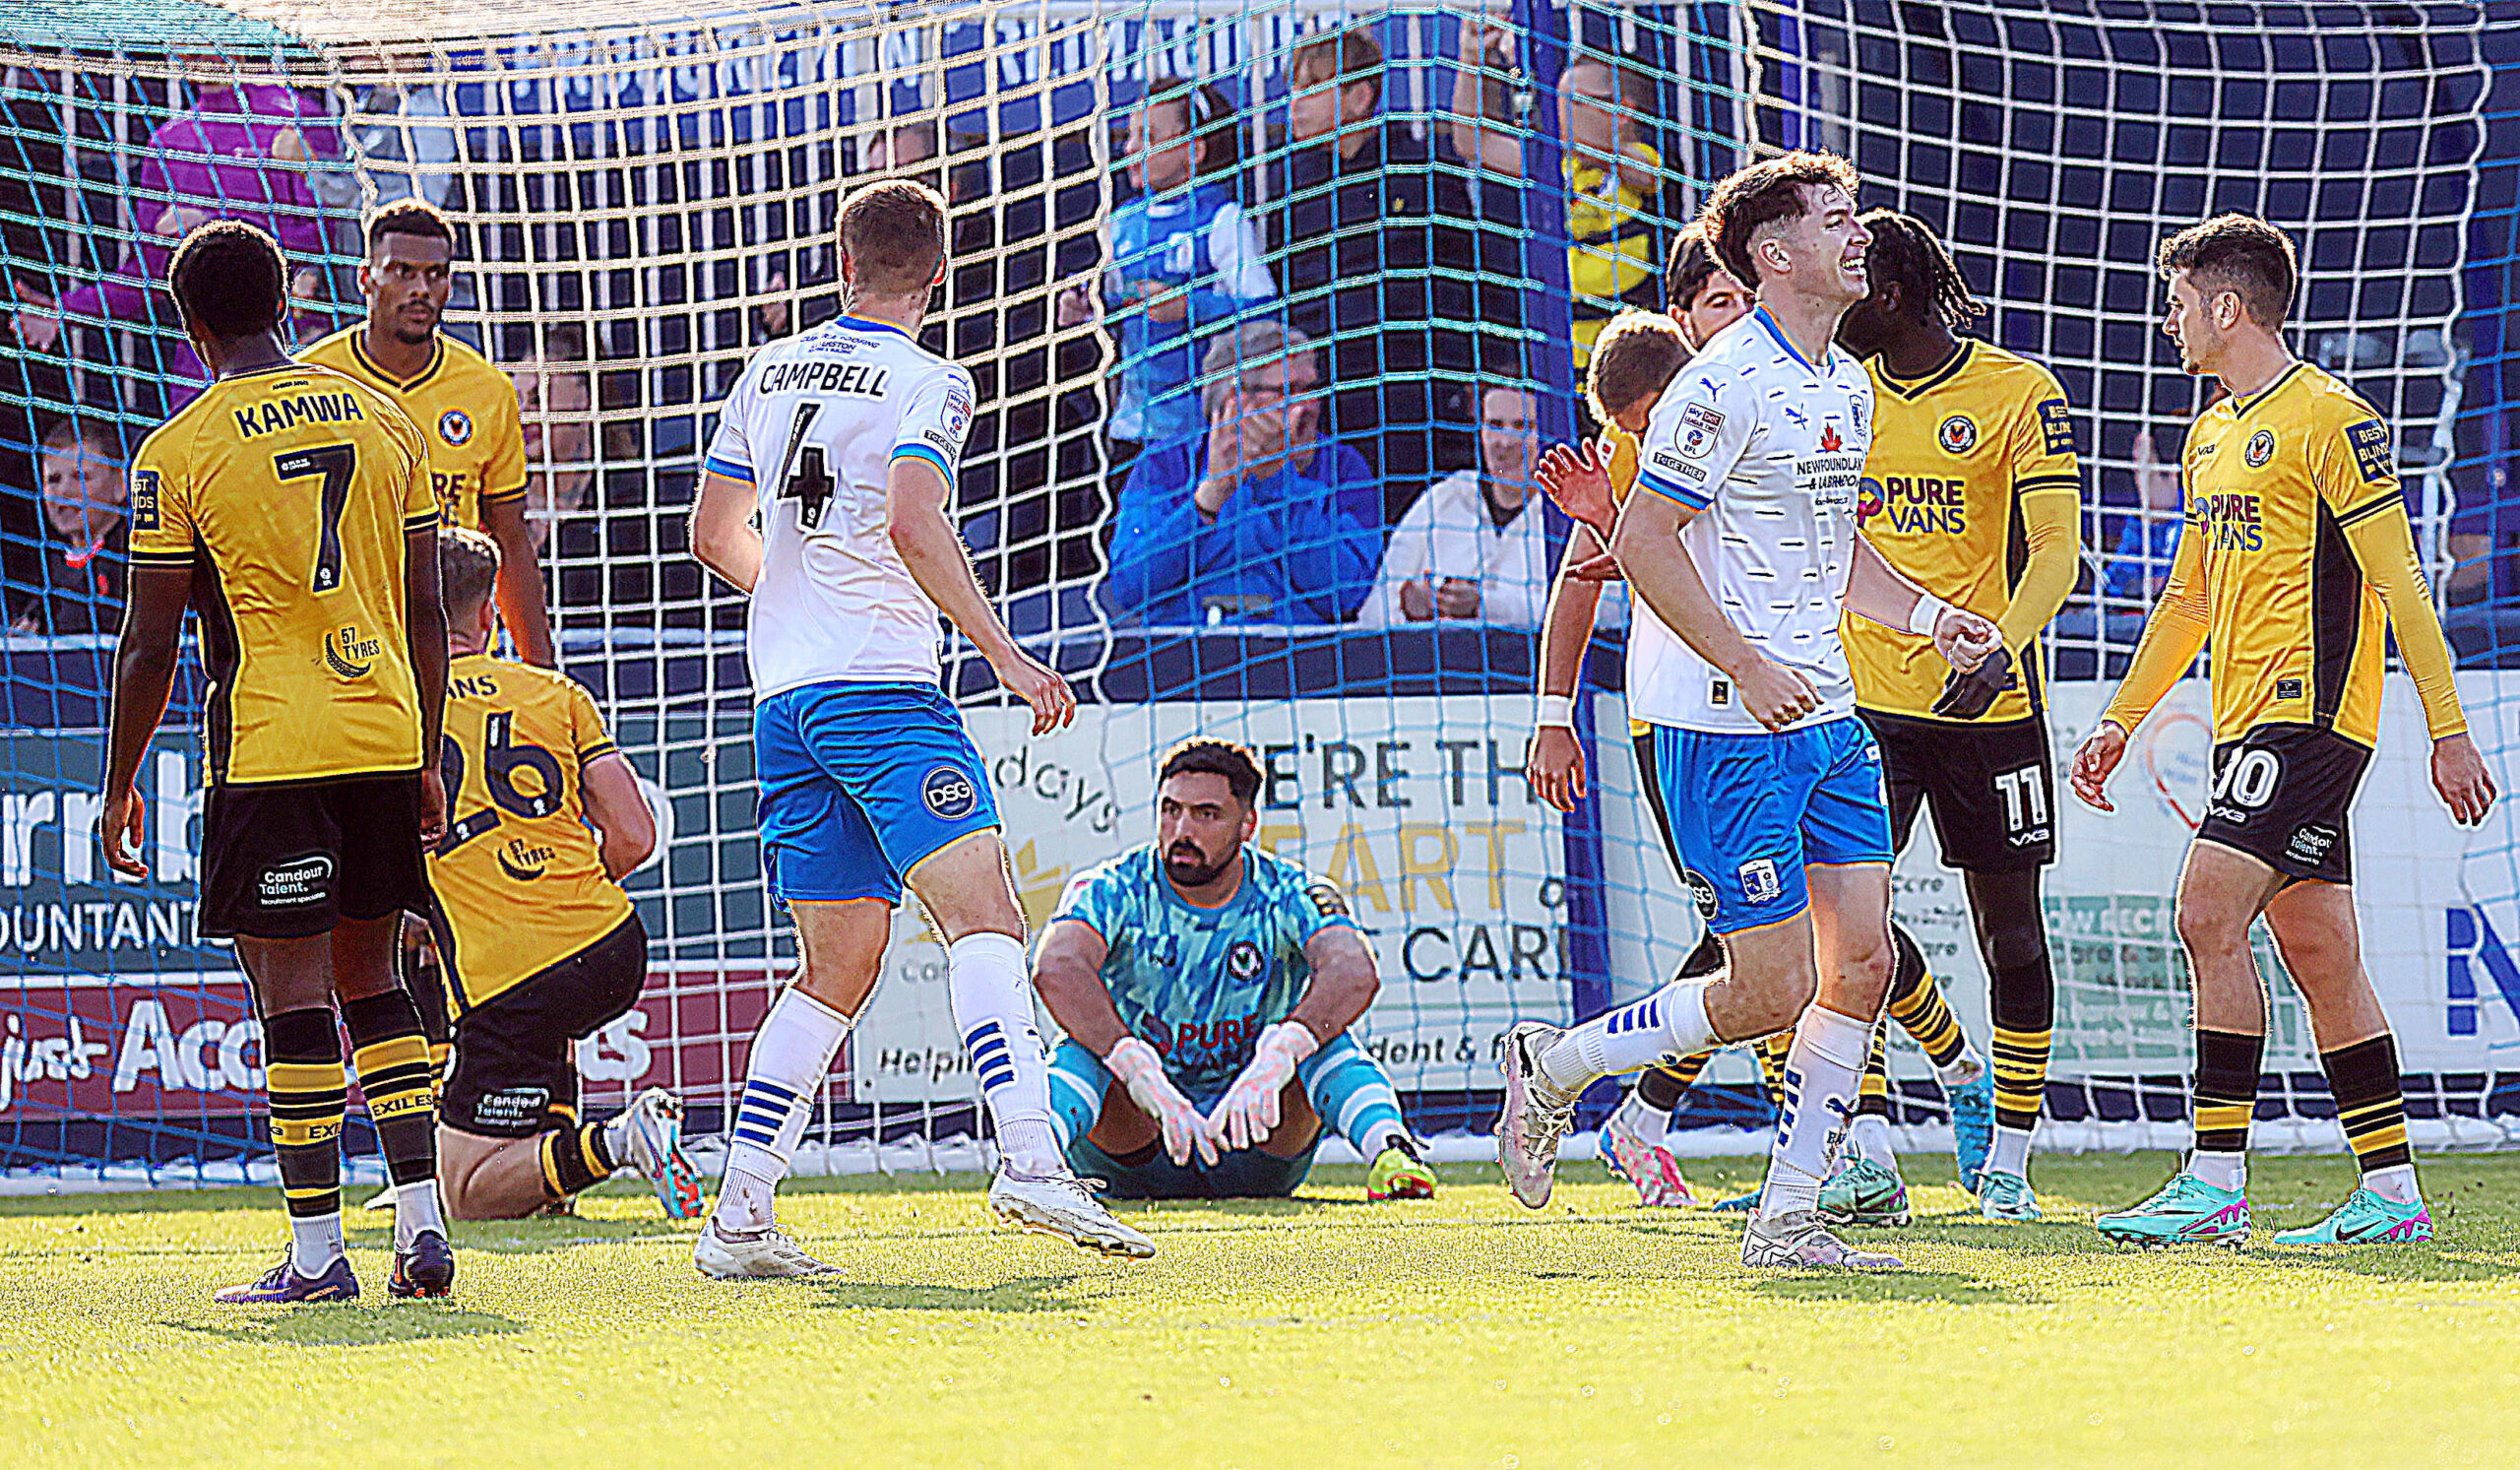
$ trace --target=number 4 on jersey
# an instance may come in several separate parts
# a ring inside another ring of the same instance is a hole
[[[828,471],[825,449],[804,441],[821,408],[820,403],[808,400],[797,405],[786,455],[780,470],[778,499],[799,501],[799,525],[808,532],[817,528],[836,486]]]

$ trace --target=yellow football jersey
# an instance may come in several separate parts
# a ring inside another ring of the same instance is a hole
[[[390,399],[347,377],[316,365],[286,364],[220,379],[145,441],[132,463],[129,554],[134,567],[188,568],[212,686],[207,720],[211,781],[238,785],[418,771],[421,765],[419,700],[408,654],[405,595],[406,536],[439,524],[421,433]]]
[[[433,926],[459,1009],[471,1009],[601,939],[631,916],[631,901],[604,871],[597,836],[586,822],[581,776],[587,764],[617,749],[586,688],[562,673],[476,653],[456,658],[450,669],[445,727],[449,834],[428,862],[439,913]]]
[[[2065,395],[2046,367],[1990,344],[1964,340],[1953,356],[1919,381],[1892,377],[1878,356],[1866,363],[1875,387],[1875,422],[1858,501],[1858,521],[1863,535],[1894,568],[1950,604],[1994,619],[2008,605],[2028,558],[2021,503],[2048,494],[2079,496],[2080,478]],[[1913,718],[1928,718],[1950,669],[1931,641],[1847,612],[1839,625],[1861,708]],[[2017,684],[2000,695],[1978,724],[2026,719],[2041,707],[2041,671],[2036,658],[2023,660]]]
[[[2181,536],[2202,539],[2202,569],[2210,609],[2208,636],[2216,740],[2235,739],[2255,726],[2274,723],[2318,725],[2368,746],[2377,742],[2387,609],[2347,544],[2343,529],[2402,503],[2387,425],[2375,410],[2339,379],[2314,365],[2298,362],[2269,387],[2246,399],[2229,398],[2205,411],[2190,429],[2183,457],[2186,517]]]
[[[526,494],[527,475],[516,393],[508,377],[468,346],[441,333],[434,334],[431,360],[421,372],[408,380],[393,378],[364,351],[362,323],[339,331],[304,350],[299,358],[344,372],[394,398],[427,438],[435,491],[447,522],[480,531],[486,504],[520,499]]]

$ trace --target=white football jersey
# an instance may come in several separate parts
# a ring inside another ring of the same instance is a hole
[[[1744,637],[1770,659],[1808,677],[1820,700],[1804,726],[1852,715],[1856,693],[1837,626],[1856,539],[1858,494],[1873,422],[1873,388],[1863,365],[1836,348],[1817,365],[1803,360],[1761,308],[1719,334],[1672,381],[1657,403],[1641,444],[1637,490],[1661,494],[1696,512],[1678,539],[1718,604]],[[1710,732],[1757,732],[1764,728],[1741,705],[1732,681],[1645,609],[1641,597],[1630,638],[1628,696],[1631,717],[1650,723]]]
[[[914,457],[932,463],[953,484],[972,416],[975,390],[967,370],[927,352],[894,325],[846,316],[757,352],[726,401],[705,461],[707,471],[755,484],[765,554],[748,620],[747,651],[756,700],[801,685],[832,680],[936,682],[939,677],[939,610],[913,578],[889,539],[888,473],[895,458]]]

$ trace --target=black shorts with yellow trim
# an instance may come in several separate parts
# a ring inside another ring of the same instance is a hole
[[[204,936],[292,939],[322,935],[344,921],[375,921],[407,911],[424,911],[430,895],[419,837],[420,781],[417,772],[281,783],[212,786],[205,809],[199,929]]]
[[[440,1104],[440,1122],[464,1132],[501,1138],[530,1137],[575,1120],[580,1091],[573,1051],[576,1043],[630,1011],[646,983],[648,934],[635,913],[602,938],[461,1014],[454,1023],[455,1058]]]
[[[2053,862],[2054,787],[2048,733],[2041,715],[2002,723],[1948,722],[1858,709],[1880,749],[1895,847],[1904,850],[1921,805],[1929,810],[1944,862],[1953,868],[1980,873],[2017,872],[2044,866]]]
[[[2291,880],[2352,883],[2349,814],[2373,751],[2328,728],[2308,724],[2263,724],[2214,748],[2212,788],[2197,838],[2251,855]]]

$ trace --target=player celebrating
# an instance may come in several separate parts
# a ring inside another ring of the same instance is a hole
[[[503,562],[496,602],[520,655],[529,664],[554,669],[556,658],[535,546],[524,516],[528,479],[516,393],[508,378],[472,349],[438,330],[451,290],[455,232],[445,216],[422,199],[407,198],[381,208],[365,226],[367,254],[355,277],[368,308],[363,322],[336,332],[303,351],[299,358],[341,371],[389,396],[424,431],[436,494],[446,523],[482,532],[498,544]]]
[[[695,555],[754,600],[748,629],[762,846],[772,888],[796,922],[803,973],[780,994],[754,1038],[722,1197],[696,1245],[696,1266],[714,1278],[828,1273],[774,1227],[774,1200],[837,1048],[871,994],[904,884],[915,891],[946,951],[954,1022],[978,1077],[1004,1158],[988,1199],[1002,1219],[1108,1253],[1151,1256],[1152,1243],[1111,1216],[1067,1169],[1056,1137],[1025,963],[1024,926],[982,762],[940,685],[937,618],[941,609],[1034,711],[1036,735],[1068,724],[1076,707],[1066,681],[1015,644],[979,587],[947,507],[974,402],[970,374],[916,345],[929,294],[947,271],[945,203],[932,189],[902,179],[860,187],[842,206],[838,238],[850,313],[757,353],[724,406],[690,525]]]
[[[458,1219],[519,1218],[555,1205],[630,1164],[651,1182],[670,1218],[693,1218],[702,1199],[697,1174],[680,1150],[680,1103],[662,1088],[650,1088],[608,1121],[579,1122],[575,1044],[633,1008],[647,979],[647,933],[617,880],[645,860],[656,844],[655,822],[630,762],[611,740],[586,688],[564,674],[492,657],[499,548],[479,534],[453,527],[440,535],[439,558],[451,655],[442,770],[453,816],[445,842],[430,855],[431,924],[457,1011],[455,1061],[440,1108],[439,1177],[447,1204]]]
[[[434,1177],[434,1107],[426,1043],[396,965],[403,912],[428,902],[421,847],[444,832],[446,800],[436,768],[448,651],[435,563],[438,515],[421,433],[389,399],[331,369],[289,361],[277,336],[286,309],[283,256],[268,234],[228,220],[195,228],[174,254],[169,281],[190,341],[214,378],[210,389],[147,439],[132,465],[129,601],[115,667],[109,760],[98,831],[116,871],[142,877],[143,809],[132,781],[166,705],[187,600],[197,605],[211,680],[199,931],[233,939],[261,1017],[272,1133],[292,1229],[288,1256],[259,1281],[218,1293],[227,1303],[344,1302],[359,1295],[341,1233],[340,1139],[347,1095],[340,1027],[347,1025],[360,1083],[396,1191],[394,1296],[445,1296],[455,1277]]]
[[[1838,344],[1867,361],[1877,414],[1857,521],[1869,543],[1898,571],[1937,597],[1993,620],[2003,641],[1973,673],[1948,670],[1926,639],[1850,615],[1840,620],[1859,711],[1881,751],[1895,848],[1904,848],[1921,805],[1929,805],[1944,861],[1963,871],[1971,915],[1990,983],[1994,1029],[1993,1138],[1983,1179],[1962,1159],[1962,1180],[1988,1218],[2017,1221],[2041,1218],[2027,1176],[2028,1151],[2044,1098],[2054,995],[2039,871],[2052,860],[2052,779],[2036,640],[2073,587],[2078,571],[2079,471],[2064,392],[2048,370],[1990,343],[1960,339],[1957,331],[1983,312],[1947,250],[1923,222],[1888,209],[1865,214],[1871,292],[1841,321]],[[1886,1066],[1877,1041],[1853,1137],[1858,1155],[1832,1182],[1825,1213],[1855,1221],[1882,1208],[1904,1218],[1906,1192],[1889,1146]]]
[[[2261,914],[2306,1005],[2342,1125],[2362,1172],[2362,1183],[2326,1221],[2276,1236],[2278,1244],[2405,1244],[2433,1238],[2408,1145],[2395,1040],[2361,960],[2347,816],[2377,738],[2386,641],[2392,630],[2426,715],[2434,788],[2460,824],[2482,822],[2497,794],[2464,723],[2447,649],[2417,559],[2385,421],[2338,378],[2290,354],[2281,331],[2299,280],[2292,241],[2258,219],[2227,213],[2173,235],[2158,255],[2171,296],[2164,323],[2188,371],[2215,375],[2230,394],[2197,418],[2183,453],[2187,518],[2169,581],[2104,720],[2075,754],[2071,779],[2078,798],[2107,812],[2105,786],[2137,727],[2211,641],[2215,782],[2177,889],[2174,920],[2195,982],[2194,1149],[2185,1168],[2149,1200],[2095,1222],[2107,1238],[2150,1247],[2202,1240],[2238,1247],[2250,1229],[2245,1153],[2265,1044],[2265,994],[2247,935]]]
[[[1169,750],[1159,767],[1158,839],[1081,874],[1069,886],[1035,954],[1036,986],[1066,1036],[1051,1059],[1050,1087],[1069,1163],[1080,1173],[1107,1179],[1116,1197],[1225,1197],[1291,1194],[1306,1176],[1325,1120],[1369,1159],[1368,1199],[1432,1197],[1436,1182],[1407,1130],[1388,1075],[1348,1034],[1380,989],[1373,956],[1335,887],[1250,846],[1262,774],[1247,748],[1218,739],[1189,739]]]
[[[1637,661],[1649,676],[1630,693],[1634,713],[1654,726],[1667,810],[1693,888],[1715,893],[1710,928],[1723,936],[1731,966],[1713,983],[1672,982],[1638,1003],[1568,1030],[1525,1022],[1508,1034],[1499,1148],[1509,1182],[1526,1204],[1544,1203],[1576,1098],[1591,1081],[1795,1026],[1782,1117],[1765,1185],[1743,1241],[1744,1264],[1896,1266],[1896,1258],[1854,1251],[1831,1236],[1814,1210],[1833,1147],[1849,1117],[1893,964],[1888,922],[1889,835],[1875,749],[1853,710],[1853,688],[1835,624],[1841,607],[1931,635],[1957,668],[1974,668],[1995,637],[1991,624],[1906,582],[1855,533],[1854,520],[1872,413],[1869,379],[1830,343],[1843,312],[1865,294],[1867,233],[1855,216],[1856,174],[1842,159],[1800,152],[1739,171],[1720,185],[1708,210],[1710,240],[1730,271],[1757,282],[1760,309],[1710,344],[1652,412],[1637,487],[1614,520],[1606,495],[1570,498],[1567,511],[1603,532],[1636,595],[1657,616],[1635,633],[1651,640],[1659,622],[1677,642]]]

